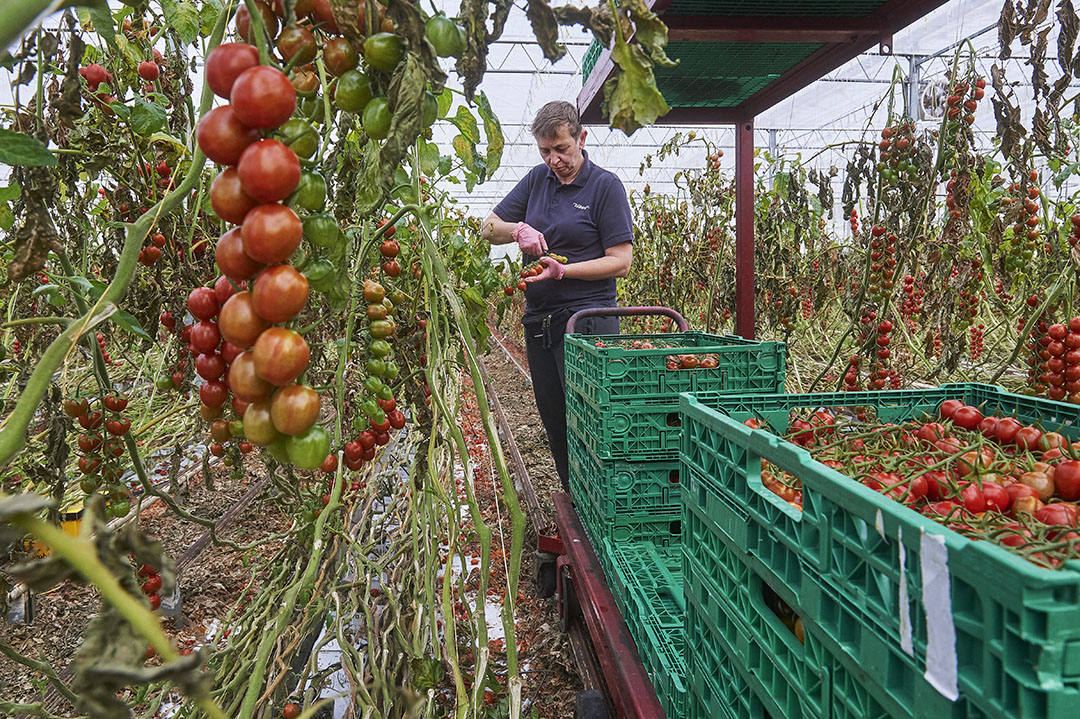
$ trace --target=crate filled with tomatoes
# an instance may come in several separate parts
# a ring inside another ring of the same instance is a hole
[[[566,383],[597,407],[644,397],[667,396],[675,400],[680,392],[781,392],[784,386],[786,354],[784,343],[748,340],[735,336],[689,331],[684,333],[632,335],[567,335],[565,342]]]
[[[785,347],[783,343],[746,341],[739,337],[690,332],[686,333],[630,336],[614,335],[587,336],[567,335],[565,349],[568,426],[600,460],[645,461],[675,461],[678,457],[679,428],[678,397],[680,392],[757,393],[783,392],[785,379]]]
[[[719,545],[746,560],[751,572],[785,599],[833,659],[848,672],[849,691],[865,676],[864,692],[892,716],[1066,717],[1080,715],[1080,519],[1080,408],[1064,403],[1011,394],[991,385],[959,384],[926,390],[740,396],[682,395],[682,456],[687,532],[713,534],[722,544],[687,540],[684,551],[707,579],[716,579],[706,551]]]

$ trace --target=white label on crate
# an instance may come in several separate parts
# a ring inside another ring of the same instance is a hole
[[[924,678],[944,696],[954,702],[958,697],[958,664],[956,650],[956,637],[951,608],[951,592],[947,550],[943,535],[922,533],[920,539],[920,561],[922,576],[923,601],[927,623],[927,656]]]
[[[898,597],[899,604],[900,636],[901,648],[910,656],[914,656],[913,645],[913,630],[911,622],[909,599],[906,582],[906,550],[902,538],[902,527],[898,527],[899,578]]]
[[[883,540],[887,539],[884,529],[883,517],[882,513],[880,509],[877,509],[875,516],[875,528]]]

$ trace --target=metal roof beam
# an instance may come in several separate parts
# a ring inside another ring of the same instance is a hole
[[[738,42],[784,43],[789,42],[824,43],[852,43],[861,37],[879,37],[886,32],[880,19],[876,17],[862,18],[785,17],[767,16],[680,16],[664,15],[661,20],[668,26],[668,41]]]

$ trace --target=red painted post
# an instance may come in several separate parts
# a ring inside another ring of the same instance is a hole
[[[736,333],[746,339],[753,339],[755,330],[754,303],[754,246],[755,200],[754,153],[753,119],[741,121],[735,125],[736,224]]]

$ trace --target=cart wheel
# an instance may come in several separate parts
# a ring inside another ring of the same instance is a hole
[[[577,694],[575,704],[574,719],[606,719],[610,716],[606,702],[602,693],[598,690],[593,689],[583,691]]]
[[[562,592],[559,598],[559,608],[560,628],[563,632],[567,631],[575,618],[580,612],[580,608],[573,583],[571,573],[568,567],[564,567],[562,571]]]
[[[534,551],[535,563],[535,581],[538,598],[549,598],[554,596],[556,587],[556,555],[549,552]]]

